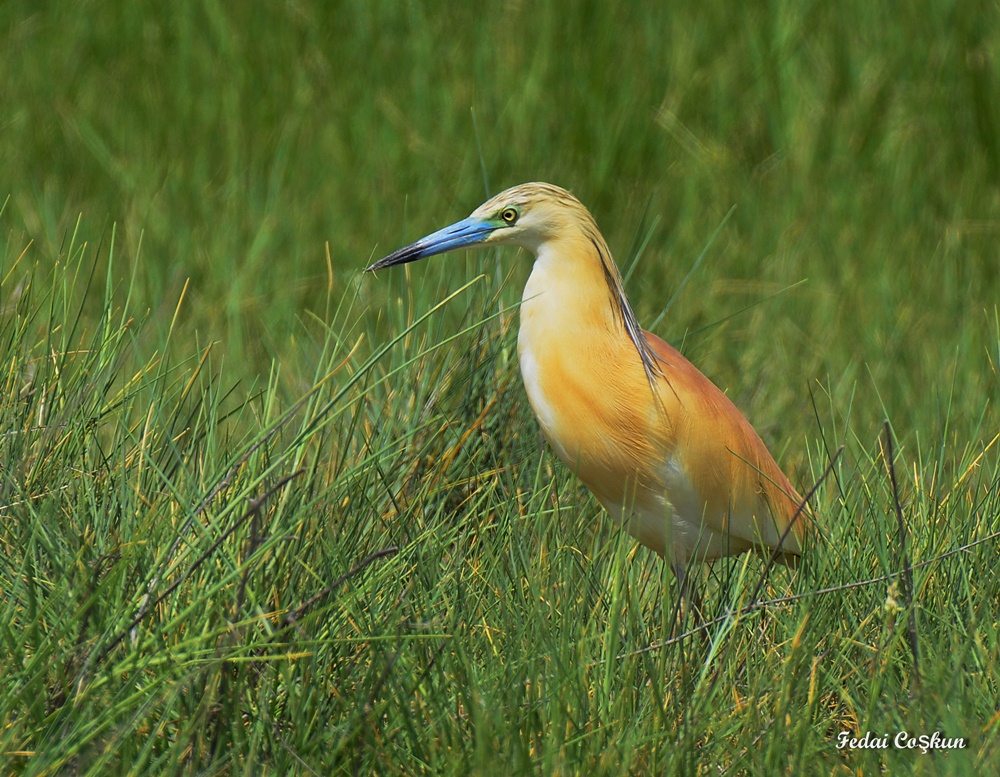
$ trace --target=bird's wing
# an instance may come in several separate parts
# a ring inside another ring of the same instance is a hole
[[[738,537],[760,547],[774,547],[796,514],[801,498],[776,463],[760,437],[732,401],[678,351],[656,335],[643,331],[646,341],[658,358],[662,379],[658,392],[663,403],[668,444],[676,468],[684,472],[702,504],[690,507],[702,511],[701,519],[706,530]],[[805,516],[799,516],[781,546],[792,555],[800,553],[806,525]]]

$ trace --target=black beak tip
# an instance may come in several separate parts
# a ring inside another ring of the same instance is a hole
[[[408,263],[422,258],[425,254],[419,250],[417,246],[408,246],[384,257],[367,267],[364,272],[367,273],[372,273],[385,268]]]
[[[396,255],[390,255],[375,262],[368,266],[364,271],[366,273],[373,273],[377,271],[393,265],[398,262],[394,261]]]
[[[384,257],[373,263],[364,269],[364,273],[373,273],[389,265],[392,258],[394,258],[395,254],[391,254],[391,255]]]

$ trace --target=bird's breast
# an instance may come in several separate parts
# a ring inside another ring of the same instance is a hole
[[[543,380],[543,368],[539,363],[535,348],[530,343],[525,345],[525,338],[519,336],[519,364],[523,381],[530,405],[545,437],[564,461],[568,459],[568,451],[561,448],[558,442],[559,436],[557,431],[561,428],[558,405],[554,406]]]

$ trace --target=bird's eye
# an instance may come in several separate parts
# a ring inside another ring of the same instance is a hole
[[[501,212],[500,217],[506,224],[511,225],[515,223],[519,215],[517,209],[513,207],[507,207]]]

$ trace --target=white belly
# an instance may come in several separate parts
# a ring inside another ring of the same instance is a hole
[[[705,525],[704,514],[705,504],[678,460],[672,456],[660,468],[661,485],[658,489],[629,505],[603,502],[611,517],[641,542],[669,559],[672,566],[687,566],[693,559],[708,560],[741,552],[752,547],[752,543],[738,536],[713,530]]]

